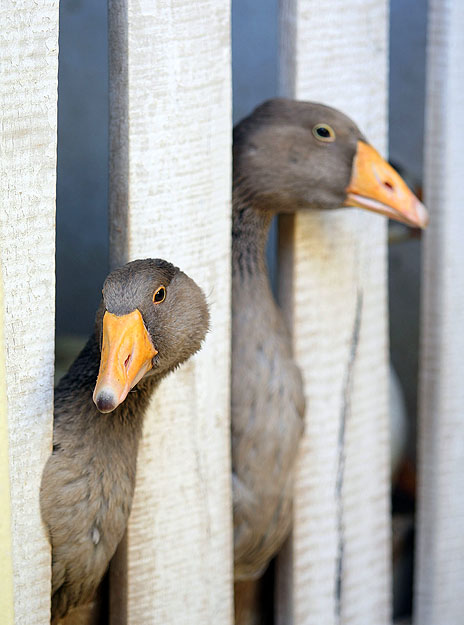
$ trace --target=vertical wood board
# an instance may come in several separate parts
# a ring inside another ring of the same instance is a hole
[[[9,463],[8,428],[8,408],[7,401],[5,359],[5,348],[3,332],[3,312],[4,308],[3,285],[0,272],[0,507],[1,511],[0,520],[0,569],[2,573],[2,582],[0,586],[0,612],[5,625],[13,625],[14,621],[13,567],[12,556],[11,513],[11,505]]]
[[[58,3],[54,0],[16,2],[12,0],[5,0],[0,7],[0,106],[2,113],[2,131],[0,135],[0,264],[4,291],[0,320],[3,316],[4,356],[9,443],[9,457],[15,624],[25,625],[49,623],[50,593],[50,550],[40,517],[39,492],[42,469],[51,450],[54,352],[54,316],[55,184],[57,112]]]
[[[386,244],[386,219],[357,210],[345,210],[296,215],[282,220],[280,298],[292,328],[296,358],[303,372],[307,402],[306,427],[300,454],[295,493],[293,534],[280,560],[277,591],[279,625],[386,624],[390,619],[390,559],[387,375]],[[281,21],[280,82],[282,94],[299,99],[319,101],[336,107],[352,117],[375,147],[385,152],[386,138],[387,50],[388,13],[386,0],[323,0],[281,0]]]
[[[464,143],[464,41],[462,35],[464,24],[464,4],[456,0],[429,0],[425,152],[425,201],[431,213],[430,226],[425,234],[424,247],[419,407],[419,481],[418,536],[416,552],[415,623],[419,625],[455,625],[462,623],[464,611],[464,419],[464,387],[462,383],[463,371],[464,333],[462,326],[464,315],[464,248],[462,242],[464,235],[464,193],[462,182],[464,167],[463,147]]]
[[[156,392],[145,422],[144,438],[139,457],[136,492],[126,540],[112,569],[113,581],[117,579],[120,587],[112,590],[112,625],[123,622],[126,613],[129,625],[150,622],[166,625],[232,623],[232,554],[229,411],[231,115],[229,2],[170,0],[154,4],[148,1],[110,0],[110,116],[111,154],[110,177],[111,253],[113,266],[134,258],[161,257],[179,266],[203,288],[210,304],[211,328],[201,352],[168,378]]]

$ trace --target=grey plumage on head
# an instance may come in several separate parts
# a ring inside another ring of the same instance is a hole
[[[112,313],[118,315],[128,314],[137,307],[137,303],[143,300],[147,295],[152,293],[157,283],[169,285],[174,276],[181,271],[177,267],[162,259],[146,259],[131,261],[111,272],[105,280],[103,287],[103,295],[107,310]]]
[[[340,207],[346,196],[346,188],[349,182],[358,140],[365,140],[361,132],[351,119],[336,109],[317,103],[276,98],[263,103],[234,128],[234,194],[241,197],[241,202],[250,203],[256,208],[273,213],[282,212],[293,212],[300,209],[332,209]],[[333,143],[319,141],[312,132],[317,124],[325,124],[333,129],[336,139]]]
[[[194,281],[177,267],[162,259],[145,259],[130,262],[112,272],[105,281],[103,288],[103,298],[104,310],[117,315],[125,315],[137,309],[141,312],[145,325],[158,352],[155,360],[153,372],[168,371],[175,368],[199,350],[209,328],[209,311],[205,296],[200,288]],[[153,306],[153,294],[162,285],[166,290],[166,300],[159,306]],[[101,313],[97,317],[97,324],[100,323]]]

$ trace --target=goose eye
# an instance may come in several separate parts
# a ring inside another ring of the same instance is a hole
[[[153,296],[153,300],[154,304],[158,304],[164,301],[166,297],[166,289],[164,286],[160,286],[154,293]]]
[[[312,130],[313,135],[320,141],[327,142],[331,142],[335,141],[335,133],[332,127],[327,124],[319,123],[314,126]]]

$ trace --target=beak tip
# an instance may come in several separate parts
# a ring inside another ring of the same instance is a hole
[[[102,389],[98,391],[98,392],[93,398],[95,404],[98,410],[102,413],[108,413],[113,411],[117,407],[118,403],[117,399],[112,392],[106,389]]]
[[[429,222],[429,214],[425,206],[418,200],[417,203],[416,208],[416,212],[418,219],[418,224],[420,228],[424,229],[428,226]]]
[[[363,208],[386,216],[394,220],[405,223],[411,227],[425,229],[429,221],[429,217],[426,207],[416,197],[399,174],[385,161],[375,149],[364,141],[360,140],[357,144],[357,148],[353,163],[351,178],[346,191],[347,197],[345,205]]]

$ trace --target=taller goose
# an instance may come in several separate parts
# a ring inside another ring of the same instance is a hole
[[[199,350],[208,328],[209,313],[203,292],[192,279],[168,262],[156,258],[130,262],[111,273],[104,282],[102,302],[96,314],[95,330],[87,344],[55,391],[53,451],[44,469],[40,496],[42,516],[49,533],[52,550],[52,624],[56,623],[71,610],[91,600],[126,528],[134,491],[137,454],[144,416],[150,397],[163,377]]]
[[[342,207],[360,207],[417,227],[425,227],[428,220],[427,211],[396,172],[367,141],[353,121],[335,109],[316,103],[276,99],[264,103],[234,128],[233,212],[232,349],[232,445],[235,581],[258,579],[287,536],[291,522],[291,505],[296,455],[303,428],[304,400],[302,378],[293,357],[289,332],[271,293],[265,259],[265,246],[272,217],[277,214],[319,209],[332,210]]]

